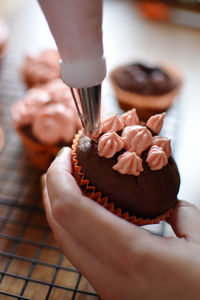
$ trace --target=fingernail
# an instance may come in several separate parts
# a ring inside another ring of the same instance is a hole
[[[64,151],[65,147],[64,147],[60,149],[56,156],[57,157]]]

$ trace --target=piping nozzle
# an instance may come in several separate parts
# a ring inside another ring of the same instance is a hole
[[[84,132],[84,134],[93,139],[97,137],[99,135],[100,131],[100,119],[101,97],[101,84],[95,86],[86,88],[71,88],[71,92],[82,124]]]

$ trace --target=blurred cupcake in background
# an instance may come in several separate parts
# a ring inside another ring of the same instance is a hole
[[[51,82],[28,90],[23,99],[19,100],[12,105],[11,110],[11,114],[14,126],[21,139],[24,146],[30,159],[32,164],[41,170],[46,171],[49,165],[62,146],[71,146],[73,138],[77,130],[81,128],[81,124],[76,109],[70,90],[60,79],[56,79]]]
[[[152,66],[141,63],[131,63],[126,65],[120,66],[113,70],[110,75],[110,78],[115,91],[116,97],[121,108],[126,111],[135,108],[139,117],[142,121],[146,121],[150,116],[167,111],[178,96],[182,83],[182,77],[178,71],[174,67],[167,65]]]
[[[24,61],[21,71],[22,75],[22,78],[27,88],[31,88],[31,87],[49,82],[57,78],[60,78],[60,72],[59,63],[60,57],[58,51],[55,49],[49,49],[42,51],[38,56],[26,55]]]

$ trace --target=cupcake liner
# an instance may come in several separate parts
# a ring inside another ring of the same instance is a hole
[[[21,139],[28,156],[30,160],[32,165],[36,167],[42,171],[46,171],[48,168],[53,159],[56,155],[60,149],[60,147],[56,146],[43,145],[36,142],[25,134],[21,128],[15,128],[18,133]]]
[[[77,157],[76,150],[77,144],[82,133],[82,131],[79,131],[75,136],[72,145],[72,159],[73,171],[73,175],[81,189],[84,195],[95,201],[111,212],[120,217],[130,222],[140,226],[153,224],[157,224],[161,221],[167,219],[170,215],[173,209],[173,208],[168,211],[165,213],[153,219],[145,219],[141,217],[139,218],[133,215],[130,215],[129,212],[124,212],[124,214],[120,208],[116,208],[114,203],[113,202],[109,202],[109,200],[108,196],[103,196],[101,192],[96,191],[96,190],[95,186],[91,184],[85,173],[82,171],[82,167],[79,164]]]
[[[170,66],[164,65],[160,67],[168,74],[172,77],[176,79],[178,83],[177,87],[170,92],[160,95],[154,95],[156,96],[148,95],[144,95],[132,92],[133,91],[127,91],[119,87],[114,78],[114,74],[117,70],[123,68],[121,66],[113,70],[110,74],[110,78],[118,101],[121,108],[126,111],[135,108],[139,117],[142,121],[146,121],[151,116],[155,114],[165,112],[172,104],[176,98],[180,91],[182,83],[182,78],[180,74],[173,68]]]

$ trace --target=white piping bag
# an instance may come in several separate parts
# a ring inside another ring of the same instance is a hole
[[[71,89],[80,118],[86,135],[94,137],[99,133],[100,119],[101,91],[101,84],[106,75],[106,63],[103,52],[102,33],[102,0],[38,0],[48,23],[51,32],[54,38],[60,54],[61,58],[60,66],[62,79]]]

